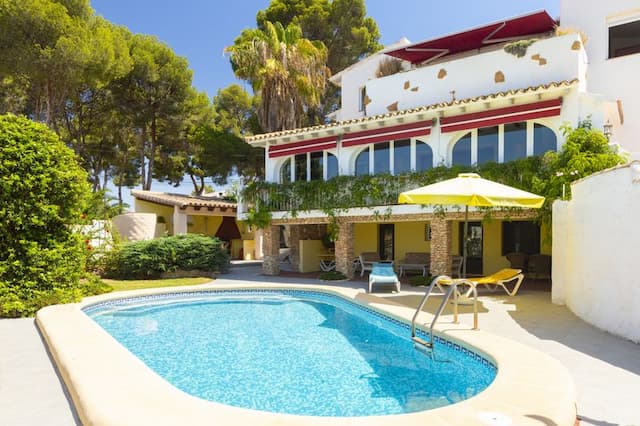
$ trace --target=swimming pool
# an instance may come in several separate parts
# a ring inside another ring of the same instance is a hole
[[[337,296],[315,291],[285,290],[227,290],[168,294],[149,297],[120,299],[86,307],[84,311],[123,345],[163,378],[184,392],[208,400],[232,406],[272,412],[311,416],[366,416],[411,413],[449,405],[470,398],[485,389],[495,379],[496,367],[485,358],[443,339],[436,339],[433,358],[413,348],[407,324]]]
[[[396,319],[405,324],[410,323],[414,310],[406,306],[407,299],[402,303],[368,294],[359,289],[337,286],[267,283],[218,279],[215,283],[189,287],[149,289],[100,295],[86,298],[80,303],[50,306],[37,312],[36,322],[82,424],[119,425],[127,424],[160,426],[181,424],[196,425],[236,425],[325,426],[348,424],[352,426],[399,426],[420,424],[455,425],[538,425],[542,419],[550,424],[573,425],[576,417],[576,396],[571,376],[559,362],[546,354],[516,342],[479,330],[473,330],[462,315],[460,324],[451,324],[450,317],[444,316],[435,326],[435,334],[447,340],[437,340],[435,344],[448,342],[457,350],[468,350],[485,358],[497,367],[496,377],[485,390],[470,398],[437,408],[396,415],[341,417],[293,415],[242,408],[193,396],[172,385],[127,349],[85,313],[84,309],[121,303],[126,300],[140,300],[162,298],[179,291],[183,294],[197,294],[203,291],[246,291],[297,290],[319,292],[337,297],[361,307],[367,311]],[[430,323],[430,314],[418,316],[419,324]],[[145,326],[137,330],[144,333]],[[154,328],[149,323],[146,330]]]

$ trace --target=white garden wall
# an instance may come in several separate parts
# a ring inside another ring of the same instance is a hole
[[[577,315],[586,321],[602,329],[640,343],[640,273],[638,266],[640,259],[640,161],[635,161],[627,165],[607,170],[580,180],[572,185],[572,201],[555,202],[553,214],[553,280],[552,299],[554,303],[565,304]]]

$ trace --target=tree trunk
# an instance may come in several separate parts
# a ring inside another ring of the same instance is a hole
[[[151,190],[153,171],[155,159],[155,154],[157,139],[157,118],[153,117],[151,125],[151,135],[149,155],[147,169],[147,174],[144,182],[143,189],[148,191]]]
[[[146,125],[144,125],[141,130],[140,139],[141,137],[140,144],[140,153],[139,151],[140,159],[140,181],[142,184],[144,190],[144,186],[146,175],[146,159],[145,155],[146,141]]]
[[[122,190],[122,186],[121,182],[124,180],[122,178],[117,181],[119,182],[117,186],[118,190],[118,197],[119,209],[121,213],[123,210],[123,205]]]

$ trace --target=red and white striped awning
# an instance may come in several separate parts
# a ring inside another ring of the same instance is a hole
[[[269,158],[273,158],[311,152],[316,152],[336,148],[337,144],[337,136],[330,136],[328,137],[318,138],[299,142],[295,142],[286,144],[269,146]]]
[[[432,120],[424,121],[369,130],[345,134],[342,141],[342,146],[347,147],[392,140],[405,139],[420,136],[426,136],[430,134],[432,125]]]
[[[541,118],[557,116],[561,113],[562,98],[558,98],[550,100],[502,108],[479,112],[441,118],[440,120],[441,132],[445,133],[450,132],[486,127]]]

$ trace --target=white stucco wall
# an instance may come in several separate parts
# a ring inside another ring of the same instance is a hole
[[[116,216],[112,220],[113,226],[123,240],[130,241],[148,240],[153,239],[156,233],[156,223],[157,217],[155,213],[128,213]]]
[[[378,68],[381,61],[393,58],[380,52],[377,52],[340,72],[341,90],[341,108],[336,115],[336,120],[341,121],[364,117],[365,111],[359,109],[360,103],[360,88],[364,87],[368,81],[375,79]],[[402,38],[401,40],[386,47],[385,50],[397,48],[409,44],[409,42],[406,38]],[[367,105],[366,111],[366,115],[371,115]],[[409,67],[409,63],[404,63],[404,67]]]
[[[583,81],[584,67],[580,65],[586,62],[586,57],[583,49],[573,50],[572,45],[580,38],[576,33],[563,36],[539,40],[528,47],[526,55],[520,58],[505,52],[502,48],[453,60],[422,67],[385,77],[372,80],[367,83],[367,93],[371,101],[367,110],[369,115],[383,114],[388,112],[387,106],[398,102],[397,108],[401,110],[450,101],[454,90],[456,99],[465,99],[513,89],[520,89],[532,86],[577,78]],[[499,70],[504,76],[504,82],[495,82],[495,75]],[[538,54],[546,63],[531,58]],[[439,77],[442,69],[447,74]]]
[[[640,77],[640,53],[608,59],[609,26],[640,20],[640,2],[636,0],[622,0],[590,1],[586,8],[584,0],[560,0],[561,26],[582,30],[587,37],[586,49],[589,60],[588,81],[588,91],[605,95],[612,99],[621,101],[625,124],[620,124],[620,118],[616,108],[611,110],[609,120],[613,127],[612,141],[617,142],[628,151],[640,151],[640,140],[637,136],[640,132]]]
[[[572,185],[572,201],[554,204],[553,237],[553,283],[552,300],[556,303],[564,303],[577,315],[592,325],[640,343],[640,276],[637,271],[638,253],[640,246],[640,230],[637,219],[640,214],[640,161],[628,165],[608,170],[581,180]]]

